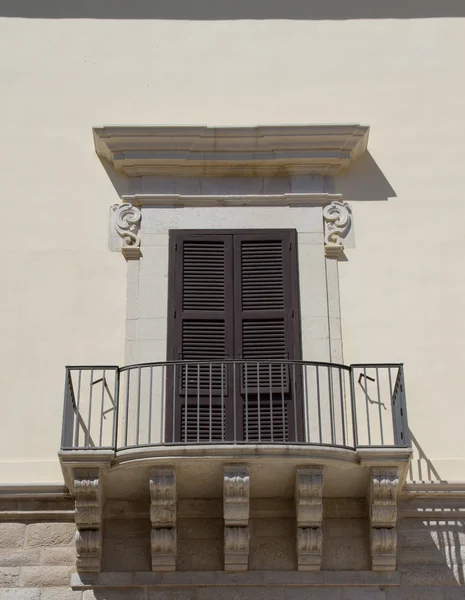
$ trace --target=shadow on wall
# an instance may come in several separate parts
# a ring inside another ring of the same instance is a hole
[[[413,451],[412,459],[409,467],[408,478],[409,481],[418,483],[423,482],[444,482],[441,478],[438,472],[430,460],[426,455],[411,430],[409,430]]]
[[[388,2],[375,2],[371,0],[293,0],[205,0],[134,0],[81,0],[77,2],[58,0],[1,0],[0,5],[0,17],[40,18],[141,19],[227,20],[246,19],[331,20],[367,19],[405,19],[465,17],[465,2],[461,0],[392,0]]]
[[[341,175],[335,178],[335,184],[336,192],[341,193],[345,201],[385,201],[391,198],[397,197],[396,193],[368,150],[361,157],[352,164],[348,170]]]

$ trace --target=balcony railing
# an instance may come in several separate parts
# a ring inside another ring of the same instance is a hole
[[[355,449],[361,447],[409,447],[403,368],[401,364],[360,364],[348,366],[336,364],[298,361],[260,361],[226,360],[219,362],[199,362],[185,361],[141,364],[123,367],[109,366],[71,366],[66,368],[62,441],[62,450],[83,450],[110,449],[116,451],[135,447],[188,444],[302,444],[331,446]]]

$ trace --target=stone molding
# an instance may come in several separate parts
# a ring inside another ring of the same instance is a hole
[[[185,126],[106,126],[93,128],[95,149],[98,155],[112,164],[116,170],[130,176],[158,175],[163,176],[246,176],[302,174],[334,175],[348,166],[366,151],[370,127],[354,124],[342,125],[306,125],[284,126],[228,127]]]
[[[373,469],[371,473],[370,499],[369,503],[370,509],[372,570],[391,571],[396,569],[397,537],[396,529],[397,515],[397,500],[399,488],[399,476],[397,468]]]
[[[102,520],[102,498],[101,483],[99,471],[87,471],[76,469],[74,473],[75,515],[75,521],[77,529],[75,538],[77,554],[77,560],[76,564],[78,571],[87,572],[99,572],[101,564],[102,534],[101,528]]]
[[[352,218],[350,205],[346,202],[339,200],[335,200],[323,209],[325,254],[328,258],[337,258],[343,253],[344,249],[343,239],[347,234],[350,228]]]
[[[138,234],[140,226],[141,216],[141,211],[130,203],[126,202],[122,204],[115,204],[112,206],[113,224],[116,231],[122,240],[121,245],[121,250],[126,259],[137,259],[141,256],[140,247],[140,238]]]
[[[342,194],[316,193],[295,193],[289,192],[281,194],[207,194],[203,195],[187,194],[127,194],[122,196],[123,201],[137,207],[147,206],[169,208],[225,206],[261,206],[265,207],[280,206],[298,207],[325,206],[335,202],[342,202]]]
[[[176,506],[177,502],[176,479],[176,474],[173,468],[168,467],[151,470],[149,486],[150,492],[150,517],[152,524],[151,540],[152,566],[152,571],[172,571],[176,569],[177,538],[176,525]]]
[[[229,465],[224,467],[223,498],[224,534],[224,571],[244,571],[248,569],[249,546],[250,535],[249,530],[250,500],[250,480],[249,469],[247,465]]]
[[[299,570],[319,570],[321,566],[322,544],[323,494],[323,467],[298,467],[296,473],[295,496],[297,532],[297,554]]]

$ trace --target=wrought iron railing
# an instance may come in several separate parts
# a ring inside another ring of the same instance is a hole
[[[124,449],[137,447],[176,444],[310,444],[349,448],[366,447],[409,447],[403,366],[399,364],[360,364],[348,366],[336,364],[299,361],[260,361],[227,360],[208,362],[185,361],[139,364],[124,367],[110,366],[71,366],[66,368],[62,438],[62,450]]]

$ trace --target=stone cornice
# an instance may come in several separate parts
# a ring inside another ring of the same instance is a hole
[[[333,175],[346,168],[366,150],[370,127],[354,124],[342,125],[305,125],[283,126],[232,127],[180,126],[174,127],[144,126],[106,126],[93,128],[95,148],[98,155],[112,164],[116,170],[130,176],[158,175],[163,176],[281,176],[301,174]]]
[[[122,196],[124,202],[134,206],[179,207],[238,206],[278,206],[301,207],[320,205],[327,206],[333,202],[342,200],[342,196],[338,194],[320,193],[285,193],[283,194],[250,194],[232,195],[226,194],[204,195],[174,194],[135,194]]]

